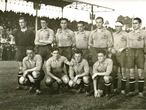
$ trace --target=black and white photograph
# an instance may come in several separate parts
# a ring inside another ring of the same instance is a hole
[[[0,110],[104,110],[146,110],[146,44],[146,16],[145,12],[146,8],[146,0],[0,0]]]

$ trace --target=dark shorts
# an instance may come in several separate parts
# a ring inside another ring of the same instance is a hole
[[[28,48],[32,48],[34,46],[16,46],[16,60],[22,62],[24,57],[26,56],[26,49]]]
[[[51,70],[51,73],[57,77],[61,79],[62,79],[62,77],[66,75],[63,71],[53,70]],[[49,78],[50,82],[48,83],[52,84],[57,81],[50,76],[48,74],[46,78],[48,80]]]
[[[127,63],[127,59],[126,52],[125,50],[120,53],[117,53],[113,55],[112,55],[111,59],[112,57],[113,63],[114,65],[120,67],[126,67]]]
[[[52,48],[51,45],[47,45],[43,46],[39,46],[35,47],[38,49],[36,49],[38,54],[40,54],[42,56],[43,62],[45,60],[46,61],[50,56],[51,58],[51,52]]]
[[[98,76],[96,77],[97,83],[97,88],[101,90],[104,90],[104,81],[103,76]]]
[[[127,66],[129,69],[134,68],[135,68],[136,65],[138,67],[136,68],[143,69],[144,69],[144,59],[145,61],[144,54],[144,49],[140,48],[135,49],[137,48],[132,48],[128,50],[127,61]]]
[[[113,69],[110,75],[113,79],[118,79],[118,68],[117,67],[113,67]]]
[[[70,61],[72,57],[72,48],[70,47],[59,47],[59,51],[60,55],[64,56]]]
[[[90,53],[92,57],[92,62],[93,64],[98,60],[97,55],[98,52],[102,50],[104,50],[107,54],[107,48],[99,48],[91,47],[90,49]]]
[[[53,69],[52,68],[51,73],[60,78],[65,75],[67,74],[62,70]]]

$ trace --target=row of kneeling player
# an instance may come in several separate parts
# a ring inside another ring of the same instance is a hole
[[[114,92],[116,92],[118,88],[118,77],[117,72],[115,72],[113,61],[111,58],[108,58],[106,52],[103,50],[97,51],[99,52],[95,55],[97,56],[97,60],[91,68],[90,67],[87,60],[83,58],[82,53],[83,52],[77,49],[76,49],[72,58],[70,62],[66,57],[60,55],[59,53],[59,49],[57,48],[53,48],[51,53],[52,55],[47,61],[45,64],[45,68],[43,70],[42,67],[42,58],[39,54],[35,54],[33,48],[28,48],[26,51],[27,56],[23,59],[23,72],[19,75],[18,80],[19,84],[25,86],[29,87],[29,92],[35,91],[37,95],[41,93],[40,84],[44,77],[46,72],[45,84],[50,88],[52,87],[54,83],[57,83],[58,87],[58,91],[59,91],[65,88],[69,88],[76,89],[78,93],[79,92],[85,92],[87,96],[88,95],[91,95],[93,92],[95,97],[108,96],[111,94],[111,91],[113,87]],[[125,95],[126,83],[127,77],[126,76],[121,78],[121,93]],[[130,86],[128,95],[134,95],[130,92],[134,92],[135,89],[134,84],[134,80],[131,84],[131,79],[129,79],[129,86]],[[138,84],[139,93],[143,93],[143,84],[141,84],[144,83],[141,79],[141,82],[138,82],[139,86]]]

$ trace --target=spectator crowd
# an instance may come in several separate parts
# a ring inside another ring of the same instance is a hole
[[[14,60],[15,58],[15,51],[16,53],[15,45],[13,41],[13,39],[12,32],[13,32],[19,28],[18,19],[22,16],[28,19],[27,20],[27,21],[29,25],[28,27],[34,31],[35,29],[35,17],[31,15],[23,13],[18,13],[11,11],[0,11],[0,60]],[[60,18],[52,19],[47,18],[48,27],[49,27],[55,31],[56,32],[59,27],[60,22]],[[75,21],[71,21],[73,22],[70,22],[68,27],[74,31],[76,30],[76,26],[77,22]],[[86,29],[89,30],[91,29],[91,24],[85,23],[86,25]],[[40,28],[40,24],[39,23],[38,28]],[[40,19],[40,17],[37,18]]]

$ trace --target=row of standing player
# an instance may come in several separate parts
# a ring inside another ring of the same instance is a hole
[[[129,81],[129,95],[133,95],[135,90],[135,78],[134,73],[135,65],[137,66],[139,79],[138,80],[138,85],[139,95],[143,97],[144,79],[143,71],[144,67],[144,61],[145,45],[146,35],[145,31],[141,30],[140,28],[142,23],[140,18],[134,18],[133,23],[133,28],[134,30],[129,33],[124,32],[122,29],[123,24],[120,22],[116,22],[116,28],[117,32],[113,33],[113,34],[110,32],[105,28],[103,26],[104,21],[102,17],[97,17],[95,21],[96,21],[96,24],[97,28],[91,32],[87,31],[84,30],[84,23],[80,21],[77,25],[78,27],[78,31],[74,33],[69,29],[67,27],[67,19],[61,19],[61,20],[60,24],[61,28],[57,30],[56,37],[54,38],[54,31],[47,27],[47,22],[43,19],[41,19],[41,24],[42,28],[41,29],[37,31],[36,37],[34,37],[33,33],[26,28],[26,23],[24,18],[19,18],[19,23],[21,30],[16,31],[13,35],[15,36],[15,40],[17,48],[17,60],[20,61],[19,66],[21,71],[22,64],[21,62],[25,55],[26,46],[27,47],[33,46],[35,40],[35,44],[37,48],[37,52],[41,55],[44,61],[48,59],[49,58],[51,54],[48,54],[52,48],[51,44],[53,43],[54,39],[55,39],[57,45],[59,49],[60,54],[65,57],[69,60],[71,60],[72,52],[72,47],[75,47],[81,50],[85,59],[89,59],[89,53],[91,54],[92,58],[91,65],[92,65],[97,61],[97,57],[96,54],[101,50],[107,51],[106,52],[106,54],[111,53],[113,54],[108,56],[113,59],[114,67],[112,74],[114,74],[114,83],[116,89],[117,87],[117,67],[121,67],[121,71],[122,75],[121,85],[122,93],[125,94],[125,88],[127,79],[127,75],[124,68],[128,67],[129,69],[130,76]],[[125,53],[127,52],[128,54]],[[127,64],[126,66],[124,65]]]

